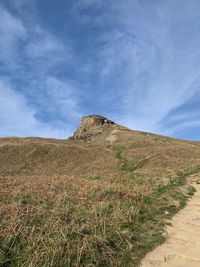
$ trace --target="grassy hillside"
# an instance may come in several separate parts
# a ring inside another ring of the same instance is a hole
[[[188,197],[193,194],[193,189],[185,183],[187,175],[198,173],[200,169],[200,143],[184,141],[142,132],[132,131],[114,124],[92,126],[84,130],[84,138],[73,138],[66,140],[31,138],[22,139],[14,138],[0,138],[0,266],[53,266],[138,266],[141,259],[146,253],[164,240],[164,226],[167,220],[184,205]],[[90,133],[87,138],[88,129]]]

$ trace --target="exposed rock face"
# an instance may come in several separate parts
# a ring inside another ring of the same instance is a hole
[[[112,121],[102,116],[98,115],[88,115],[90,116],[85,116],[81,118],[81,121],[79,126],[77,130],[76,130],[71,138],[72,139],[90,139],[90,138],[99,134],[103,133],[104,130],[111,125],[112,125],[116,124]]]

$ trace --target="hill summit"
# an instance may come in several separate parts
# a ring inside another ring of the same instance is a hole
[[[105,129],[112,125],[117,125],[112,121],[103,116],[94,114],[95,115],[90,115],[82,117],[80,123],[79,127],[77,129],[74,133],[71,139],[83,139],[81,140],[89,139],[104,132]]]

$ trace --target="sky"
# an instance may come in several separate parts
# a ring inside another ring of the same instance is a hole
[[[82,116],[92,114],[100,114],[116,122],[132,129],[139,130],[193,140],[200,140],[200,6],[200,0],[78,0],[74,1],[66,0],[0,0],[0,136],[17,136],[21,137],[34,136],[57,138],[65,138],[71,135],[78,125]]]

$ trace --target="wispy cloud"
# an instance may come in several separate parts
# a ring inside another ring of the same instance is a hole
[[[30,58],[35,59],[42,57],[44,57],[43,58],[51,55],[51,53],[60,52],[65,49],[64,48],[62,44],[62,43],[53,36],[47,32],[42,29],[41,28],[39,25],[36,25],[32,33],[29,37],[30,37],[30,39],[25,48],[25,55]]]
[[[98,69],[101,76],[102,94],[111,105],[118,105],[119,111],[116,115],[116,119],[132,128],[156,132],[166,132],[164,118],[172,111],[187,101],[199,91],[200,51],[198,44],[200,40],[200,35],[197,29],[200,24],[200,14],[198,1],[175,1],[171,2],[157,1],[128,1],[122,1],[118,2],[110,1],[106,4],[106,11],[102,11],[96,6],[97,14],[95,18],[88,12],[88,0],[82,4],[82,11],[85,10],[88,17],[87,23],[104,30],[99,32],[98,39],[98,50],[97,59],[94,60],[93,65]],[[107,84],[111,85],[113,81],[114,87],[109,88],[103,86]],[[89,3],[94,6],[94,1],[90,2]],[[103,20],[99,20],[103,14]],[[82,17],[82,12],[78,14]]]
[[[0,6],[0,44],[1,50],[0,57],[0,61],[4,68],[12,68],[14,65],[16,68],[19,55],[18,56],[19,49],[18,45],[19,43],[27,38],[27,34],[26,29],[22,21],[19,19],[13,16],[5,9]]]
[[[24,136],[52,136],[59,138],[64,138],[68,134],[70,134],[70,131],[57,129],[51,127],[47,124],[43,123],[36,119],[36,111],[28,105],[27,101],[22,94],[16,92],[15,87],[14,89],[8,80],[1,77],[0,82],[0,113],[1,131],[0,136],[6,136],[11,135]]]
[[[36,3],[37,0],[7,0],[19,11],[23,8],[29,6],[29,7]]]
[[[9,77],[9,87],[11,91],[22,96],[33,112],[32,115],[38,123],[43,123],[53,129],[63,130],[70,121],[72,129],[82,114],[89,113],[101,113],[120,123],[136,129],[172,135],[190,125],[192,120],[196,126],[199,109],[191,110],[191,116],[187,116],[187,103],[192,99],[200,99],[199,93],[200,71],[200,50],[199,46],[200,36],[199,30],[200,22],[200,5],[198,0],[153,1],[140,1],[136,0],[114,1],[81,0],[70,2],[62,0],[57,4],[46,0],[42,1],[8,0],[9,5],[0,5],[0,45],[3,52],[0,55],[1,66],[0,67],[1,77]],[[29,18],[27,20],[27,10],[33,10]],[[48,4],[48,17],[46,13],[46,8]],[[182,106],[182,111],[176,111]]]
[[[66,123],[71,124],[70,120],[74,120],[77,121],[82,115],[79,110],[78,104],[80,103],[79,94],[80,93],[76,94],[77,89],[75,84],[69,82],[62,81],[62,80],[52,76],[47,76],[42,80],[38,80],[32,81],[31,87],[32,89],[30,93],[30,97],[32,100],[35,99],[35,105],[37,106],[37,117],[38,117],[45,121],[53,122],[54,126],[58,126]],[[37,95],[36,99],[34,95]]]
[[[32,135],[62,137],[69,135],[72,131],[73,120],[75,121],[82,115],[78,110],[78,98],[75,94],[75,80],[73,83],[56,76],[52,73],[55,67],[67,60],[71,57],[68,50],[59,39],[39,25],[32,22],[32,27],[30,28],[23,19],[13,15],[4,7],[0,7],[0,41],[1,49],[0,60],[3,65],[0,68],[1,74],[0,78],[1,104],[1,113],[0,120],[2,127],[0,135],[14,135],[23,136]],[[21,8],[24,2],[19,0],[17,7]]]

